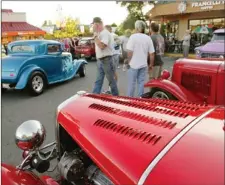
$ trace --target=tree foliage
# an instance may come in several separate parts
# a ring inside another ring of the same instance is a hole
[[[94,34],[90,32],[90,27],[88,25],[84,25],[84,31],[83,36],[87,36],[85,37],[91,36]]]
[[[144,1],[123,1],[119,3],[122,7],[126,7],[128,11],[130,16],[133,15],[131,16],[137,19],[137,20],[141,20],[145,21],[145,17],[142,10],[145,4],[144,5]]]
[[[110,27],[116,27],[118,26],[114,23],[110,25],[112,26]]]
[[[122,7],[126,7],[129,13],[125,20],[123,22],[121,26],[120,27],[120,31],[123,31],[127,29],[134,29],[134,24],[136,20],[140,20],[145,21],[148,19],[148,16],[143,13],[143,8],[148,4],[156,4],[156,1],[122,1],[118,2]]]
[[[73,19],[70,17],[66,19],[65,23],[65,27],[61,28],[61,30],[56,30],[53,35],[54,35],[55,38],[69,38],[77,36],[81,33],[80,32],[78,25],[79,25],[79,20],[75,19]]]
[[[44,36],[44,39],[49,40],[54,40],[55,38],[53,34],[46,33]]]
[[[47,26],[47,21],[46,19],[42,25],[42,27]]]

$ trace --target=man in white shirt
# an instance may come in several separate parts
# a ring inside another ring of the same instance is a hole
[[[147,61],[149,55],[150,63],[149,68],[152,68],[153,65],[151,65],[154,60],[154,52],[155,52],[153,43],[151,39],[148,35],[144,34],[145,30],[145,23],[139,20],[135,22],[135,27],[136,33],[130,36],[129,40],[127,44],[128,56],[128,62],[130,67],[128,71],[128,90],[127,95],[131,97],[134,97],[136,82],[137,80],[138,88],[138,97],[142,97],[141,96],[144,92],[144,84],[146,76],[148,66],[148,62]]]
[[[97,77],[93,91],[93,93],[100,94],[102,89],[102,87],[104,80],[105,75],[110,85],[112,95],[116,95],[115,96],[119,95],[118,89],[115,77],[115,72],[113,64],[113,57],[112,59],[113,53],[113,39],[111,34],[108,30],[104,29],[103,23],[101,19],[102,18],[96,17],[93,20],[93,26],[95,43],[95,47],[97,62]]]

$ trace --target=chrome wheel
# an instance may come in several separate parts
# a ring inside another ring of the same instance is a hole
[[[156,91],[152,96],[152,98],[165,99],[169,99],[168,95],[165,93],[161,91]]]
[[[38,92],[42,91],[42,90],[44,86],[44,82],[41,76],[34,76],[32,80],[32,87],[34,91]]]

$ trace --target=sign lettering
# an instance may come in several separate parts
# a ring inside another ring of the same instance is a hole
[[[192,7],[200,7],[202,9],[206,10],[207,9],[211,9],[216,5],[224,4],[225,2],[225,1],[205,1],[203,2],[196,2],[192,3]]]

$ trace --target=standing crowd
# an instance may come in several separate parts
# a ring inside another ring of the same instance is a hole
[[[119,96],[119,92],[117,84],[118,80],[118,75],[116,71],[119,67],[119,61],[120,47],[121,45],[124,62],[123,67],[123,71],[127,71],[128,79],[127,96],[134,97],[136,87],[137,85],[138,97],[141,97],[144,93],[144,85],[147,73],[149,74],[149,79],[156,79],[160,77],[162,69],[163,63],[162,57],[164,53],[165,44],[164,39],[159,32],[159,25],[155,23],[151,23],[150,27],[151,31],[151,36],[145,34],[146,26],[145,22],[139,20],[135,22],[135,32],[133,35],[130,30],[125,30],[125,36],[119,37],[112,32],[112,28],[108,25],[104,26],[101,18],[95,17],[92,22],[93,26],[96,52],[97,64],[97,77],[94,86],[93,93],[100,94],[102,91],[103,82],[105,76],[107,78],[109,85],[109,90],[113,96]]]

